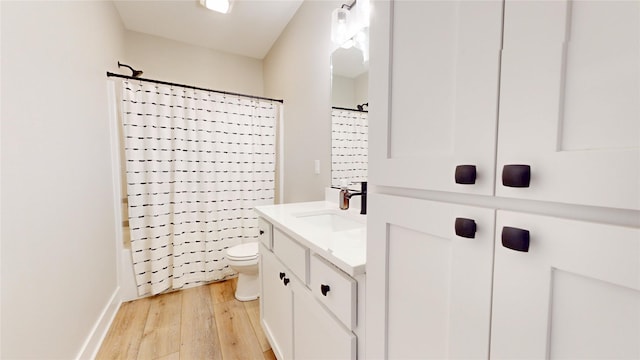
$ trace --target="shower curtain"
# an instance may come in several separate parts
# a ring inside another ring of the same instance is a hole
[[[126,167],[126,182],[133,263],[139,295],[153,294],[226,278],[234,274],[224,259],[224,249],[247,240],[254,240],[258,237],[257,218],[253,206],[272,203],[274,199],[276,120],[279,114],[279,104],[275,102],[174,86],[128,80],[123,82],[122,117]]]
[[[345,180],[350,184],[358,183],[363,181],[367,181],[368,163],[368,113],[360,111],[344,109],[340,109],[332,108],[332,162],[331,167],[332,178],[331,182],[332,186],[337,187],[341,186],[341,181]]]

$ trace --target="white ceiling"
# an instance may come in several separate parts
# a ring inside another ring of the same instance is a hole
[[[355,47],[348,48],[350,49],[338,48],[331,54],[332,74],[354,79],[360,75],[368,71],[368,62],[363,64],[363,56],[361,51]]]
[[[129,0],[125,1],[113,0],[125,27],[129,30],[153,35],[212,49],[259,59],[263,59],[304,0],[234,0],[230,14],[221,14],[207,9],[200,5],[199,0]]]

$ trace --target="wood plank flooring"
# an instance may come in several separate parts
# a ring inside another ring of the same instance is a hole
[[[95,359],[178,360],[207,359],[225,360],[240,359],[265,359],[274,360],[275,356],[261,328],[258,301],[240,302],[234,298],[236,279],[229,280],[162,295],[136,300],[122,304]]]

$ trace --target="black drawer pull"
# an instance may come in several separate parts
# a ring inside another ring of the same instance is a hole
[[[455,223],[455,232],[457,236],[468,238],[475,238],[476,228],[476,224],[473,219],[461,218],[456,218]]]
[[[265,233],[264,230],[260,229],[259,231],[259,235],[263,235]]]
[[[530,235],[528,230],[510,227],[503,227],[501,238],[502,238],[502,245],[507,248],[517,251],[528,252],[529,248],[530,240]]]
[[[287,285],[290,281],[290,280],[289,278],[285,278],[284,277],[283,282],[286,287]]]
[[[502,173],[502,181],[503,185],[509,187],[513,187],[524,188],[529,187],[531,174],[529,165],[504,165]]]
[[[330,290],[330,286],[329,285],[321,284],[321,292],[323,296],[327,296],[327,294]]]
[[[285,276],[286,274],[284,272],[280,272],[279,275],[280,280],[282,280]]]
[[[476,178],[476,165],[457,165],[455,171],[455,183],[460,184],[475,184]]]

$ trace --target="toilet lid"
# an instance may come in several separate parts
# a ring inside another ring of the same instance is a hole
[[[258,251],[258,243],[256,242],[250,243],[240,244],[227,249],[227,257],[237,259],[248,259],[257,257]]]

